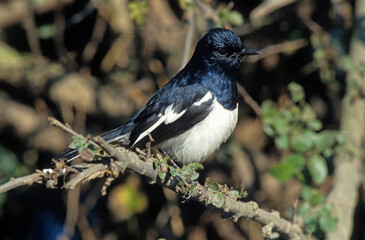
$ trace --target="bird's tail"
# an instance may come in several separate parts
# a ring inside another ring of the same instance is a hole
[[[132,124],[131,122],[128,123],[120,127],[114,129],[100,136],[108,143],[119,143],[122,145],[129,145],[130,141],[129,138],[131,130]],[[79,155],[78,149],[71,149],[59,155],[54,158],[56,160],[66,160],[66,162],[69,162],[78,157]]]

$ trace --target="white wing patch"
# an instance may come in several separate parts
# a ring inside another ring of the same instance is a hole
[[[168,106],[165,110],[164,116],[166,117],[164,121],[165,124],[168,124],[173,122],[180,118],[186,111],[186,110],[183,111],[179,113],[176,113],[172,107],[172,104]]]
[[[185,110],[179,113],[176,113],[174,107],[173,109],[173,104],[170,104],[165,110],[164,114],[158,114],[159,120],[155,123],[149,128],[141,134],[139,136],[134,143],[132,147],[142,139],[157,128],[161,123],[169,124],[175,121],[181,117],[181,116],[187,111]]]
[[[142,139],[150,133],[155,129],[165,120],[166,116],[162,116],[159,120],[148,129],[141,134],[139,136],[135,142],[134,143],[132,147]]]
[[[132,147],[142,139],[155,130],[160,124],[165,123],[166,125],[174,122],[179,119],[179,118],[185,114],[186,110],[181,111],[180,113],[176,113],[174,107],[173,109],[173,104],[171,104],[165,109],[164,114],[160,113],[158,114],[159,120],[155,123],[149,128],[141,134],[138,137],[134,143]],[[193,104],[195,106],[199,106],[204,103],[212,99],[213,97],[212,93],[208,92],[206,95],[197,102]]]
[[[198,106],[204,103],[205,102],[206,102],[213,98],[212,93],[209,91],[204,97],[197,102],[192,105],[197,106]]]

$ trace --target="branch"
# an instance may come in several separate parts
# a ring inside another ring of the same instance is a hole
[[[47,186],[55,186],[57,180],[61,175],[66,179],[71,174],[76,174],[76,176],[64,184],[63,188],[71,189],[81,182],[110,175],[117,177],[119,173],[123,173],[127,169],[131,170],[139,174],[147,177],[151,183],[156,183],[174,191],[184,198],[191,199],[199,202],[210,208],[221,212],[230,217],[235,221],[241,218],[253,220],[264,226],[263,231],[267,237],[272,236],[272,232],[276,232],[285,237],[291,239],[306,239],[299,225],[290,222],[282,218],[276,213],[271,213],[260,209],[257,203],[253,202],[242,202],[233,197],[223,190],[218,193],[225,195],[223,204],[220,206],[213,205],[212,201],[216,193],[209,190],[207,186],[202,185],[196,181],[191,181],[189,186],[194,186],[193,190],[182,189],[179,184],[181,181],[174,177],[167,175],[165,179],[161,180],[158,176],[158,172],[154,167],[152,161],[144,161],[139,158],[137,154],[122,147],[115,148],[106,142],[100,137],[94,137],[91,141],[96,145],[107,153],[109,157],[104,157],[101,161],[78,165],[68,166],[61,162],[55,162],[56,166],[51,170],[45,170],[39,173],[41,177],[35,178],[33,182],[42,183],[48,183]],[[78,135],[66,126],[54,119],[50,119],[52,124],[60,127],[68,132],[72,132]],[[22,185],[18,184],[5,188],[0,185],[0,193]],[[23,185],[33,183],[28,181]],[[10,184],[12,181],[3,185]]]
[[[0,186],[0,193],[6,192],[12,189],[22,186],[27,185],[31,185],[34,183],[41,183],[43,179],[43,173],[39,171],[38,172],[25,176],[17,178],[13,178],[8,181],[8,182],[1,185]]]
[[[350,150],[353,154],[344,154],[340,155],[335,158],[334,184],[326,201],[332,205],[333,211],[338,220],[337,226],[336,230],[328,234],[328,239],[333,240],[350,239],[353,232],[356,206],[359,200],[359,189],[364,180],[364,156],[361,154],[364,150],[365,134],[365,116],[364,112],[365,106],[365,97],[363,91],[365,87],[364,71],[360,70],[352,70],[347,72],[346,81],[346,93],[342,101],[342,105],[341,124],[340,128],[346,137],[345,148]],[[351,48],[350,53],[351,63],[360,67],[365,60],[365,48],[362,36],[364,31],[363,18],[365,14],[365,1],[355,1],[356,9],[356,26],[354,29],[351,44]]]
[[[237,84],[239,94],[241,95],[246,103],[247,104],[249,105],[258,116],[261,116],[262,114],[262,109],[259,105],[249,94],[244,87],[238,84],[238,86]]]
[[[261,54],[259,55],[252,56],[245,61],[247,61],[252,63],[257,62],[257,61],[267,57],[267,56],[281,53],[295,51],[302,48],[307,46],[309,42],[305,39],[297,39],[299,40],[290,41],[272,45],[266,47],[262,49],[260,49]]]

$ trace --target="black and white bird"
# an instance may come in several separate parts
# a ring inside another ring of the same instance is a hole
[[[213,28],[197,43],[194,54],[185,67],[153,96],[141,110],[124,125],[102,135],[103,139],[110,143],[125,145],[132,149],[139,147],[143,149],[150,140],[149,133],[154,140],[152,146],[166,152],[173,160],[184,165],[194,162],[201,162],[218,149],[222,143],[226,141],[233,131],[237,123],[238,107],[238,97],[236,81],[236,74],[244,56],[260,54],[258,51],[247,48],[243,45],[239,37],[229,30],[221,28]],[[79,155],[76,149],[62,154],[55,158],[71,160]]]

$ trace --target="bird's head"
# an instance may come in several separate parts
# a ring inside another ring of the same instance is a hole
[[[244,56],[249,55],[256,55],[261,53],[257,51],[246,47],[245,47],[239,37],[231,31],[227,29],[221,28],[214,28],[209,31],[202,39],[200,39],[196,47],[196,51],[194,55],[196,55],[203,58],[207,63],[216,67],[222,67],[232,69],[237,69],[240,65],[241,62]]]

